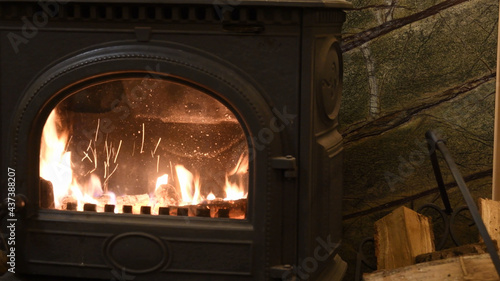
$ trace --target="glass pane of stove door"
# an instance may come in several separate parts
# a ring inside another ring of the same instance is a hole
[[[190,86],[177,82],[159,79],[130,78],[109,81],[84,88],[69,96],[55,107],[48,118],[43,129],[40,153],[40,208],[75,211],[101,212],[244,219],[246,215],[248,187],[248,148],[245,134],[237,118],[226,106],[211,96]]]

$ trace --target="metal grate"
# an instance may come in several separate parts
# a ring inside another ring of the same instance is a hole
[[[167,5],[163,4],[155,5],[145,5],[131,4],[127,5],[92,3],[73,3],[61,4],[57,2],[31,3],[5,2],[0,4],[0,20],[20,20],[24,17],[30,19],[39,17],[41,21],[45,17],[52,21],[110,21],[114,22],[127,21],[138,21],[147,23],[156,22],[238,22],[261,23],[295,24],[300,22],[300,9],[274,8],[259,8],[243,6],[213,5],[196,6],[190,5]]]

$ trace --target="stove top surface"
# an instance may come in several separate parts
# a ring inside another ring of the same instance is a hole
[[[242,0],[237,2],[237,4],[233,4],[229,1],[229,6],[244,5],[269,6],[288,6],[311,7],[322,7],[335,8],[350,9],[354,7],[351,2],[343,0]],[[104,1],[100,0],[70,0],[66,2],[91,3],[97,3],[101,2],[114,3],[118,3],[155,4],[200,4],[215,5],[213,0],[185,0],[181,1],[177,0],[149,0],[145,1],[137,0],[108,0]],[[24,0],[27,2],[37,2],[40,0]],[[222,5],[227,2],[222,2],[218,5]]]
[[[84,278],[86,279],[74,278],[61,277],[45,276],[25,275],[13,274],[9,272],[8,272],[1,276],[0,277],[0,281],[103,281],[100,279],[90,279]]]

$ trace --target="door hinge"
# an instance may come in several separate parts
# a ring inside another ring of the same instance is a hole
[[[283,157],[284,156],[276,157],[272,158],[272,166],[275,170],[276,169],[284,170],[284,174],[285,178],[296,178],[297,176],[297,169],[296,158],[290,155],[288,155]]]

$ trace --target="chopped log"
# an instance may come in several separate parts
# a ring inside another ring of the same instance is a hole
[[[188,216],[188,209],[189,211],[188,207],[178,207],[177,210],[177,216]]]
[[[489,254],[480,254],[478,255],[470,255],[451,258],[412,265],[391,270],[383,270],[368,274],[364,274],[363,281],[422,281],[420,280],[430,281],[472,280],[491,281],[499,279]]]
[[[431,226],[430,219],[406,207],[400,207],[381,219],[375,222],[375,251],[377,258],[377,269],[393,269],[414,264],[416,256],[421,254],[433,252],[435,248],[433,240],[433,234]]]
[[[418,255],[416,258],[416,263],[426,262],[455,257],[474,254],[481,254],[488,253],[486,246],[483,242],[478,243],[470,244],[456,247],[439,251]],[[497,241],[493,240],[495,247],[498,251]]]
[[[483,221],[490,236],[492,240],[500,241],[500,202],[487,199],[480,198],[478,204],[479,211]],[[480,242],[482,239],[480,236]]]

